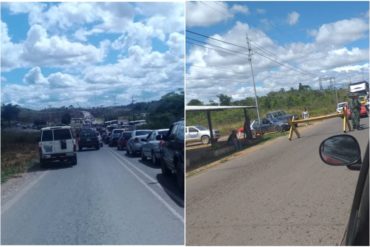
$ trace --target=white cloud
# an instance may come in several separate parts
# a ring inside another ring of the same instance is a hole
[[[29,84],[48,84],[48,82],[46,78],[43,75],[41,71],[40,67],[35,67],[28,71],[26,75],[24,76],[23,81],[24,83]]]
[[[297,24],[300,16],[300,14],[294,11],[290,13],[289,12],[287,19],[288,24],[292,26],[293,25]]]
[[[312,35],[314,35],[316,42],[322,44],[341,45],[363,38],[365,36],[369,29],[368,23],[362,19],[356,18],[351,19],[347,19],[327,24],[322,25],[319,29],[311,32]]]
[[[261,96],[271,91],[276,91],[282,88],[288,89],[292,87],[297,88],[297,83],[301,82],[314,88],[318,86],[317,77],[322,76],[335,76],[338,83],[342,83],[350,75],[346,73],[351,73],[351,79],[362,77],[357,70],[359,65],[368,64],[369,58],[369,50],[356,47],[336,46],[323,46],[317,43],[292,43],[281,46],[276,43],[260,30],[252,28],[247,24],[238,22],[224,34],[213,35],[212,37],[246,47],[245,36],[246,32],[252,41],[254,71],[257,84],[257,94]],[[214,96],[221,93],[232,95],[234,100],[253,95],[251,74],[247,56],[243,55],[247,53],[246,48],[235,47],[211,40],[207,40],[210,45],[215,45],[234,50],[238,54],[233,54],[198,46],[192,46],[187,56],[187,62],[189,66],[187,73],[186,91],[188,95],[186,100],[197,98],[205,102],[216,97]],[[297,70],[277,64],[264,56],[295,66]],[[268,52],[264,52],[258,48],[262,48]],[[305,70],[312,74],[304,74]]]
[[[249,9],[248,7],[244,5],[235,4],[231,7],[230,11],[231,9],[231,12],[236,13],[234,14],[238,13],[249,14],[250,12],[249,13]]]
[[[233,17],[233,14],[230,13],[227,4],[220,2],[214,3],[216,2],[187,2],[186,5],[187,17],[186,23],[188,27],[199,26],[203,26],[203,27],[212,25],[229,19]]]
[[[266,13],[266,10],[264,9],[257,8],[259,9],[256,10],[257,14],[261,14],[261,15]]]

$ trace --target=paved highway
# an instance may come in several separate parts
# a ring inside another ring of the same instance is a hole
[[[282,137],[259,147],[253,147],[254,151],[246,150],[235,158],[187,178],[186,225],[186,240],[188,245],[334,245],[340,243],[347,223],[359,172],[350,170],[345,167],[334,167],[326,165],[320,160],[318,151],[320,143],[327,137],[341,133],[341,119],[331,119],[307,127],[301,133],[303,137],[299,139],[295,138],[290,142],[287,137]],[[360,120],[364,125],[362,130],[348,133],[358,138],[363,154],[369,139],[368,124],[368,118]]]
[[[2,186],[1,237],[2,244],[16,244],[20,245],[39,244],[152,244],[184,244],[183,194],[177,189],[175,179],[162,176],[160,168],[151,166],[150,162],[142,163],[139,158],[126,157],[125,152],[106,147],[98,150],[78,152],[78,164],[72,167],[64,166],[57,166],[44,169],[35,169],[29,174],[25,174],[23,178],[11,180]]]

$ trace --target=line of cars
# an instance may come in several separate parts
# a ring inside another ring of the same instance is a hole
[[[182,120],[172,124],[169,129],[159,129],[153,130],[145,129],[135,130],[113,129],[109,139],[105,141],[110,147],[115,147],[119,150],[125,150],[128,156],[134,157],[135,156],[140,156],[143,161],[151,160],[152,166],[160,166],[163,175],[167,176],[172,174],[176,176],[177,184],[182,191],[184,187],[184,121]]]

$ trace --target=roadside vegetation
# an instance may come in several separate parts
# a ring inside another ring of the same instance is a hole
[[[1,183],[5,182],[8,178],[16,174],[24,172],[37,162],[38,158],[38,150],[37,141],[39,137],[39,131],[31,132],[11,130],[2,130],[1,133]]]
[[[301,85],[301,83],[298,89],[292,88],[288,91],[281,89],[278,91],[269,93],[265,96],[258,97],[260,116],[262,119],[268,111],[283,110],[289,113],[294,114],[301,115],[305,107],[307,108],[311,117],[334,113],[336,110],[336,95],[335,90],[325,89],[327,90],[312,90],[309,86]],[[244,119],[244,115],[243,110],[225,110],[211,113],[213,127],[218,129],[221,131],[221,135],[228,135],[232,129],[243,127]],[[238,105],[253,106],[255,105],[255,101],[254,97],[248,97],[242,100],[233,101],[232,98],[226,95],[221,94],[217,96],[219,99],[220,105]],[[187,125],[202,124],[200,125],[208,126],[206,115],[204,112],[186,112]],[[348,101],[347,93],[349,92],[345,89],[337,89],[338,98],[338,102]],[[214,102],[204,103],[197,99],[193,99],[189,101],[188,105],[219,105]],[[247,111],[251,121],[257,118],[257,114],[255,109],[251,109]]]

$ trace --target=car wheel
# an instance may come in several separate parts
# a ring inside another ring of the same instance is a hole
[[[155,154],[153,153],[155,152],[152,152],[152,156],[151,161],[152,159],[152,163],[154,166],[158,165],[158,161]]]
[[[181,168],[177,167],[176,170],[176,181],[178,186],[181,191],[184,191],[184,172],[179,169]]]
[[[201,142],[204,144],[208,144],[210,140],[209,136],[202,136],[201,138]]]
[[[165,162],[162,160],[161,161],[161,171],[164,176],[168,176],[172,173],[170,171],[166,166]]]
[[[47,163],[45,160],[40,158],[40,162],[38,163],[40,163],[40,167],[43,168],[45,168]]]
[[[127,147],[126,152],[128,156],[131,156],[131,152],[129,147]]]
[[[141,155],[141,159],[142,161],[146,161],[147,159],[147,158],[142,150]]]
[[[75,155],[71,160],[72,166],[77,165],[77,158]]]
[[[100,149],[100,145],[99,144],[96,146],[96,150],[99,150]]]

